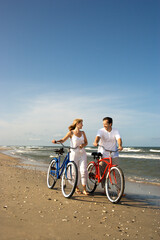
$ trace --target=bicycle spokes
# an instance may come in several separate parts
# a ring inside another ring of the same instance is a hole
[[[57,180],[57,176],[56,161],[54,160],[52,160],[49,166],[47,174],[47,184],[48,188],[51,188],[49,189],[53,188]]]
[[[88,170],[87,184],[86,185],[88,192],[89,192],[91,193],[95,191],[97,185],[95,184],[97,183],[96,176],[96,168],[94,164],[92,163],[91,162],[88,166],[87,170]]]
[[[66,168],[63,173],[62,180],[62,192],[64,196],[69,198],[70,197],[72,196],[75,190],[75,188],[77,184],[78,174],[77,168],[74,162],[69,162]]]
[[[91,181],[96,179],[96,177],[95,173],[91,172],[89,174],[89,178]]]
[[[123,193],[124,189],[124,177],[122,171],[117,167],[112,167],[107,175],[106,180],[106,186],[105,184],[106,192],[107,196],[110,201],[114,203],[117,203],[120,199]]]

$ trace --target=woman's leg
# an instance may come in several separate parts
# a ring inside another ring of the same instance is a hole
[[[70,161],[74,161],[77,167],[78,171],[78,176],[77,187],[80,183],[80,163],[79,159],[80,159],[75,152],[71,152],[70,155]]]
[[[87,175],[88,171],[87,173],[87,159],[86,155],[85,155],[81,157],[80,162],[80,167],[81,181],[83,188],[83,194],[88,195],[88,191],[87,193],[86,188]]]

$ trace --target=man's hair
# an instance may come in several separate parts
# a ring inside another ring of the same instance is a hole
[[[107,117],[103,118],[103,121],[106,120],[108,120],[109,125],[110,124],[113,124],[113,119],[109,117]]]

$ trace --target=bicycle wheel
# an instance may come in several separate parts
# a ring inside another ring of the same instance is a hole
[[[90,193],[94,192],[97,186],[96,173],[96,168],[94,164],[95,163],[89,163],[88,167],[87,168],[88,174],[86,186],[89,193]]]
[[[62,192],[64,196],[64,197],[69,198],[73,195],[74,192],[77,185],[78,177],[78,172],[77,167],[75,163],[76,162],[69,162],[63,172],[61,183]]]
[[[110,174],[108,171],[105,184],[106,194],[110,202],[114,203],[118,203],[120,200],[123,194],[124,190],[124,176],[122,170],[118,167],[112,167],[110,170]]]
[[[48,168],[47,177],[47,184],[48,188],[52,189],[56,183],[57,179],[57,172],[56,161],[57,160],[53,159],[50,164]]]

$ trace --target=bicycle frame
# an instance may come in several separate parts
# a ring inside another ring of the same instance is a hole
[[[87,167],[88,173],[87,184],[86,184],[88,192],[93,193],[96,189],[96,188],[99,183],[103,183],[102,188],[104,187],[108,200],[113,203],[118,203],[123,195],[124,190],[125,186],[125,183],[123,171],[116,165],[118,164],[111,164],[114,159],[111,154],[112,152],[116,152],[118,151],[109,150],[105,149],[102,145],[101,147],[102,147],[107,151],[109,152],[109,156],[105,157],[104,158],[101,152],[92,152],[91,155],[96,159],[88,163],[88,169]],[[102,181],[105,180],[104,182]]]
[[[68,148],[69,150],[66,156],[65,155],[65,159],[64,159],[62,164],[61,165],[60,167],[60,159],[61,159],[60,155],[61,155],[59,152],[58,157],[57,159],[56,157],[51,160],[52,161],[53,159],[56,160],[56,173],[57,179],[60,179],[61,176],[65,168],[66,170],[67,166],[67,165],[70,161],[70,149],[76,149],[77,147],[76,148],[70,147],[66,147],[61,143],[59,144],[61,144],[63,148]],[[66,172],[65,174],[67,174]]]
[[[112,184],[112,180],[110,176],[110,171],[111,167],[118,166],[116,165],[112,165],[112,157],[110,156],[107,158],[105,158],[97,159],[97,162],[96,163],[93,161],[90,162],[93,163],[96,169],[96,178],[98,181],[98,183],[102,182],[103,179],[106,175],[108,171],[109,173],[109,177]],[[102,176],[101,177],[100,170],[100,162],[104,162],[108,165],[105,167],[105,169]],[[110,161],[107,161],[108,160]]]
[[[53,158],[51,161],[54,159],[56,160],[56,173],[57,179],[60,179],[61,176],[69,161],[70,161],[69,158],[69,152],[68,152],[64,159],[62,164],[61,165],[60,167],[60,160],[61,158],[59,154],[58,158]]]
[[[70,198],[74,193],[77,185],[78,175],[78,170],[76,165],[75,162],[71,161],[70,160],[70,151],[71,147],[64,146],[61,142],[61,144],[63,147],[58,149],[54,149],[54,152],[58,155],[54,157],[53,157],[50,162],[47,173],[47,185],[49,189],[53,189],[58,179],[61,179],[61,184],[60,184],[63,196],[67,198]],[[64,150],[64,148],[67,148],[68,149],[67,154]],[[60,156],[63,155],[63,158]],[[76,148],[71,148],[74,149]]]

